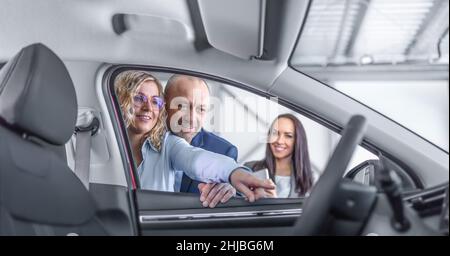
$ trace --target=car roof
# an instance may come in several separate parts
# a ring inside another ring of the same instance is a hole
[[[308,1],[284,1],[283,6],[272,6],[278,12],[267,21],[261,20],[264,11],[262,1],[220,1],[196,1],[158,0],[110,1],[106,0],[90,1],[31,1],[19,0],[17,1],[2,1],[0,30],[3,38],[9,38],[1,42],[0,61],[6,61],[22,47],[34,42],[39,41],[49,46],[64,60],[93,61],[178,67],[211,74],[219,74],[228,78],[257,86],[264,90],[268,89],[287,66],[288,59],[295,45],[302,22],[302,15],[306,12]],[[264,59],[259,59],[264,38],[270,41],[270,46],[265,47]],[[265,27],[266,24],[276,24],[270,29]],[[259,75],[253,76],[256,71]]]

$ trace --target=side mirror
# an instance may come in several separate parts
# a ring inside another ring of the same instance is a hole
[[[376,158],[371,160],[367,160],[361,163],[349,171],[344,177],[359,183],[370,186],[377,186],[377,170],[376,166],[382,162]],[[411,191],[415,191],[418,187],[414,181],[408,173],[399,166],[388,159],[384,157],[382,157],[384,161],[388,161],[390,163],[390,167],[398,177],[401,182],[402,191],[407,192]]]
[[[345,178],[349,179],[362,184],[370,186],[376,186],[375,179],[375,165],[380,161],[378,160],[372,159],[374,160],[367,160],[359,164],[346,173]]]

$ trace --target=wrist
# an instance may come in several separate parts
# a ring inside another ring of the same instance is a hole
[[[232,170],[229,176],[228,181],[229,184],[233,185],[233,181],[232,176],[237,173],[235,172],[237,171],[241,168],[237,168],[233,170]]]

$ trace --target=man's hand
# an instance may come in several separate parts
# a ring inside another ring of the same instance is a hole
[[[236,195],[236,189],[228,183],[199,183],[198,188],[201,193],[200,197],[200,201],[201,201],[203,206],[206,207],[214,208],[219,202],[224,203],[228,201],[232,197]]]
[[[267,180],[262,180],[254,176],[250,173],[244,170],[240,169],[235,169],[232,173],[230,177],[230,181],[233,186],[240,192],[245,195],[246,199],[250,202],[254,202],[254,201],[267,196],[265,190],[275,189],[275,185]]]

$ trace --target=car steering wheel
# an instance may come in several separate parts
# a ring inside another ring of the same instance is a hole
[[[342,132],[342,136],[333,153],[324,171],[319,180],[312,190],[311,195],[307,198],[302,210],[302,214],[294,226],[294,235],[319,235],[322,229],[322,225],[326,220],[331,207],[333,198],[338,189],[339,184],[344,174],[350,160],[357,146],[361,141],[367,126],[365,117],[359,115],[351,116],[351,118]]]

